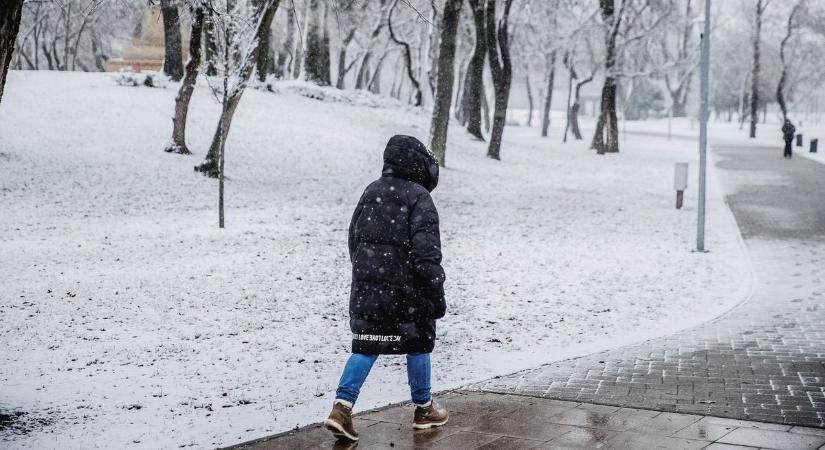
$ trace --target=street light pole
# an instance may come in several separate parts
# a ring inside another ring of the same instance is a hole
[[[702,34],[700,72],[700,89],[701,93],[700,104],[699,163],[698,208],[697,239],[697,251],[705,252],[705,232],[706,176],[707,129],[709,113],[708,102],[710,35],[710,0],[705,0],[704,25],[704,30]]]

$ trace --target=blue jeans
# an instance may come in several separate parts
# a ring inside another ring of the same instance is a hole
[[[378,355],[372,355],[353,353],[349,358],[344,368],[336,394],[336,399],[344,400],[354,405],[361,389],[373,365],[377,359]],[[407,365],[408,383],[410,387],[412,400],[415,404],[422,405],[427,404],[431,398],[431,386],[430,382],[431,370],[430,353],[425,353],[407,354]]]

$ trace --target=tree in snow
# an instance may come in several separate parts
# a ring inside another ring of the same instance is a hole
[[[18,32],[22,15],[23,4],[23,0],[11,0],[5,2],[4,8],[5,10],[0,21],[0,100],[1,102],[8,70],[11,62],[15,42]]]
[[[749,137],[755,139],[758,119],[759,97],[760,61],[760,44],[763,19],[766,8],[771,0],[756,0],[753,40],[753,56],[751,74],[750,113],[750,126]]]
[[[446,0],[442,17],[440,46],[438,57],[436,90],[430,135],[430,147],[442,166],[446,165],[446,144],[454,79],[454,68],[456,44],[456,35],[461,14],[461,8],[463,0]]]
[[[178,82],[183,76],[182,49],[182,41],[180,29],[180,20],[178,6],[174,0],[160,0],[164,31],[164,44],[165,50],[164,55],[163,72],[173,80]]]
[[[327,29],[327,4],[326,0],[308,0],[308,10],[309,14],[308,18],[306,46],[304,59],[305,75],[306,79],[320,85],[327,86],[331,84],[330,63],[330,48],[329,37]]]
[[[510,53],[510,43],[509,20],[510,12],[513,0],[503,0],[503,12],[501,17],[497,19],[496,10],[496,0],[487,0],[485,11],[485,22],[486,42],[495,95],[494,117],[487,155],[491,159],[500,160],[500,152],[512,79],[512,65]]]
[[[387,15],[387,27],[389,34],[391,40],[402,48],[404,62],[404,66],[406,70],[407,76],[412,87],[412,91],[414,96],[414,106],[423,106],[423,93],[419,79],[415,72],[413,65],[413,52],[410,43],[400,38],[393,27],[392,16],[400,0],[392,0],[392,4]]]
[[[483,77],[485,61],[487,53],[487,34],[485,30],[485,0],[467,0],[473,17],[475,39],[472,54],[467,65],[466,74],[463,84],[463,94],[461,99],[462,123],[466,124],[467,130],[471,135],[480,140],[484,140],[482,129],[482,103],[484,99],[484,92]]]
[[[271,24],[272,17],[271,10],[278,7],[279,0],[247,1],[225,0],[219,8],[213,3],[213,20],[218,50],[215,55],[215,65],[220,68],[220,81],[210,83],[216,97],[220,100],[222,107],[220,118],[208,152],[203,163],[194,169],[211,177],[223,178],[224,149],[233,116],[255,68],[261,35]]]
[[[173,127],[172,140],[165,149],[166,152],[182,154],[191,154],[186,144],[185,131],[189,105],[196,83],[202,60],[202,38],[203,34],[205,9],[204,0],[193,0],[190,6],[191,11],[190,28],[189,58],[185,67],[185,73],[175,100],[175,113],[173,119]]]
[[[793,36],[794,32],[799,26],[797,17],[803,6],[803,0],[799,0],[792,8],[788,16],[785,35],[780,43],[779,56],[781,64],[781,73],[779,81],[777,85],[776,94],[777,102],[780,107],[783,120],[788,119],[788,109],[786,99],[786,90],[788,86],[788,82],[790,65],[790,55],[786,54],[786,49],[790,40]]]

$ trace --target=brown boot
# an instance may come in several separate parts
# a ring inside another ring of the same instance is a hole
[[[427,429],[441,426],[447,423],[449,417],[447,410],[443,408],[431,401],[429,405],[425,407],[417,406],[415,410],[413,429]]]
[[[354,427],[352,419],[352,409],[336,401],[329,416],[324,423],[325,428],[331,431],[336,438],[342,440],[355,443],[358,439],[358,434]]]

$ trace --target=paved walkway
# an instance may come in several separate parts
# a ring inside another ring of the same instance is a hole
[[[387,449],[398,450],[421,449],[458,450],[468,449],[495,450],[596,448],[637,450],[646,449],[706,449],[710,450],[767,448],[792,450],[817,449],[825,444],[825,430],[691,415],[562,401],[549,399],[476,392],[449,392],[438,397],[451,411],[451,421],[441,429],[414,431],[411,426],[413,408],[410,404],[396,405],[358,415],[356,423],[361,439],[357,445],[337,444],[328,431],[318,425],[240,445],[236,449],[264,450],[339,449]]]
[[[445,393],[442,398],[454,414],[445,429],[413,433],[409,424],[412,414],[409,406],[399,405],[359,415],[358,424],[363,439],[358,448],[486,448],[492,449],[559,448],[825,448],[825,234],[825,166],[803,158],[783,160],[777,149],[729,147],[715,150],[730,203],[755,266],[756,284],[752,297],[717,320],[671,336],[540,367],[471,386],[469,391]],[[334,448],[334,444],[325,430],[315,426],[245,445],[244,448]]]
[[[825,242],[825,166],[803,158],[783,161],[775,149],[755,148],[716,148],[720,175],[731,194],[727,197],[745,239],[756,271],[756,284],[753,296],[721,318],[692,330],[644,343],[544,366],[477,385],[475,389],[570,400],[808,426],[825,427]]]

